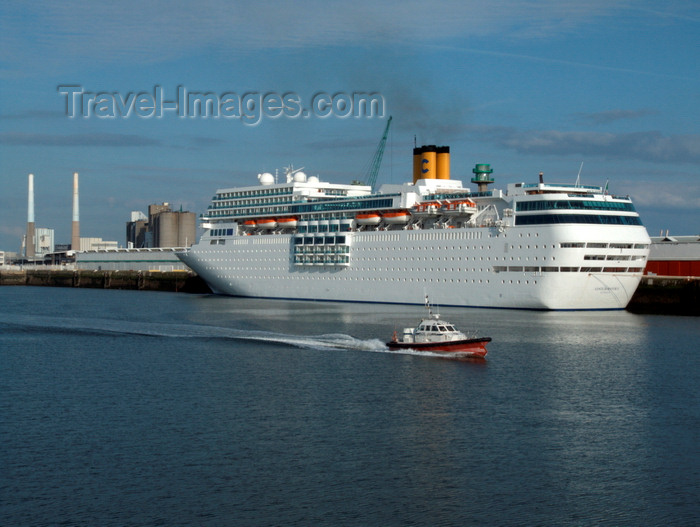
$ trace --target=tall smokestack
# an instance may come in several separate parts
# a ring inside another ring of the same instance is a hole
[[[78,174],[76,171],[73,175],[73,203],[72,224],[71,245],[71,249],[75,251],[80,250],[79,208],[79,195]]]
[[[34,178],[33,174],[28,174],[28,205],[27,226],[26,235],[25,256],[27,259],[31,259],[35,258],[35,229],[34,206]]]

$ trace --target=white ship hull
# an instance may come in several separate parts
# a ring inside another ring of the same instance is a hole
[[[602,187],[544,183],[510,183],[506,191],[487,189],[493,181],[489,164],[477,164],[473,170],[476,193],[464,188],[460,180],[450,179],[449,148],[430,145],[414,149],[413,182],[385,185],[374,192],[372,185],[327,183],[288,167],[284,183],[268,173],[258,175],[259,185],[218,189],[201,221],[205,231],[198,243],[178,256],[218,293],[238,296],[313,300],[415,304],[428,292],[439,305],[555,310],[625,309],[642,278],[651,242],[629,197],[611,195]]]
[[[179,257],[205,280],[215,292],[237,296],[313,300],[418,304],[427,290],[438,305],[557,310],[625,309],[641,279],[648,252],[649,237],[643,226],[597,225],[538,225],[525,226],[416,230],[393,230],[343,233],[349,246],[347,265],[299,264],[294,261],[294,234],[258,235],[236,235],[219,238],[215,243],[206,237]],[[607,247],[591,249],[588,244]]]

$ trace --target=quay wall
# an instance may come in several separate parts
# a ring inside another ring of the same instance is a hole
[[[211,293],[210,289],[200,277],[191,272],[176,271],[166,272],[151,271],[79,270],[45,270],[41,269],[25,270],[0,270],[0,285],[18,285],[115,289],[123,289],[201,293]]]
[[[631,300],[626,310],[636,313],[700,316],[700,278],[696,277],[654,276],[644,276]]]

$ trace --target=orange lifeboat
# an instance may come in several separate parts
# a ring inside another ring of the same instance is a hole
[[[356,220],[359,225],[378,225],[381,220],[380,214],[376,213],[358,213],[356,216]]]
[[[414,207],[415,212],[422,215],[425,214],[437,214],[437,211],[441,208],[441,203],[438,201],[425,201],[423,202],[417,203]]]
[[[409,222],[410,218],[410,213],[404,209],[400,211],[384,212],[383,217],[387,224],[405,224]]]
[[[277,225],[277,221],[273,218],[265,218],[267,219],[262,219],[257,221],[257,226],[263,229],[272,229],[276,227]]]
[[[444,204],[442,208],[443,211],[448,213],[465,214],[472,213],[476,209],[476,205],[473,201],[469,200],[462,200],[458,201],[451,201]]]
[[[254,220],[245,220],[243,226],[247,229],[252,229],[256,227],[256,221]]]
[[[287,217],[285,218],[279,218],[277,219],[277,223],[280,228],[285,228],[289,229],[296,228],[298,224],[298,221],[296,217]]]

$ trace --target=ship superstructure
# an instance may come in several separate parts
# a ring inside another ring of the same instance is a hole
[[[642,277],[651,242],[629,197],[609,195],[602,187],[540,182],[508,184],[506,191],[488,188],[493,182],[491,166],[479,163],[473,170],[474,191],[464,188],[461,181],[450,178],[449,148],[429,146],[414,149],[413,181],[398,185],[384,185],[375,193],[369,185],[327,183],[289,167],[281,179],[269,173],[260,174],[256,186],[218,189],[202,222],[205,232],[198,243],[178,256],[219,293],[240,296],[364,302],[414,303],[428,291],[442,305],[537,309],[624,309]]]

